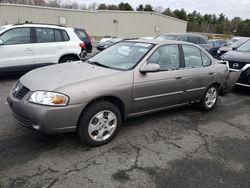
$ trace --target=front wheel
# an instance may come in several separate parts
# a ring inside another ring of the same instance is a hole
[[[199,103],[200,108],[205,111],[209,111],[212,110],[215,106],[217,102],[218,98],[218,87],[215,85],[211,85],[206,91],[202,98],[201,99]]]
[[[102,102],[97,102],[88,107],[82,115],[80,119],[80,121],[78,129],[78,134],[80,139],[88,145],[91,146],[98,146],[103,145],[109,142],[114,138],[118,131],[121,124],[121,115],[119,109],[113,104],[109,102],[104,101]]]

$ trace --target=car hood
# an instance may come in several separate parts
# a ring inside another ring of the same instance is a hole
[[[224,60],[232,61],[241,62],[246,62],[250,63],[250,52],[246,52],[234,51],[230,51],[221,56],[221,59]]]
[[[72,84],[89,80],[92,80],[96,78],[100,79],[102,77],[121,72],[121,71],[110,69],[82,62],[75,62],[71,63],[68,63],[56,65],[49,66],[37,69],[34,70],[29,72],[19,79],[21,83],[32,91],[41,90],[51,91],[55,91],[60,88]]]
[[[220,47],[219,50],[222,51],[228,51],[232,50],[232,47],[224,46],[222,47]]]

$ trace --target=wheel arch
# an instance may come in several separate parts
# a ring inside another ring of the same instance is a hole
[[[69,57],[67,56],[72,57],[73,57],[77,59],[77,60],[81,60],[80,59],[79,55],[72,53],[68,53],[70,54],[65,54],[60,57],[58,61],[59,64],[61,60],[61,59],[65,57]]]
[[[121,114],[122,120],[123,122],[126,118],[125,111],[125,106],[123,101],[119,98],[115,96],[101,96],[103,97],[99,97],[92,100],[85,106],[80,114],[80,116],[79,116],[77,125],[79,125],[79,122],[81,117],[91,105],[100,101],[106,101],[111,103],[118,107],[119,110]]]

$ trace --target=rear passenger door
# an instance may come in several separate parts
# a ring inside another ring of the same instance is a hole
[[[58,63],[59,59],[62,55],[66,54],[66,44],[61,30],[57,29],[50,28],[36,27],[34,30],[35,37],[34,52],[35,63],[40,65],[41,64],[51,64]]]
[[[182,101],[189,101],[189,102],[197,100],[201,98],[209,84],[213,82],[214,76],[213,67],[210,66],[212,62],[208,56],[198,48],[192,45],[182,45],[184,61],[185,63],[185,67],[180,73],[181,75],[182,85],[184,92]]]

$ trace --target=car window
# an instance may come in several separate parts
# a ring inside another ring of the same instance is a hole
[[[202,56],[203,67],[204,66],[208,66],[212,64],[210,63],[212,63],[210,58],[203,52],[201,52]]]
[[[60,42],[64,41],[64,40],[61,34],[60,30],[54,30],[55,34],[55,40],[56,42]]]
[[[65,41],[69,41],[70,39],[66,31],[62,30],[61,30],[64,40]]]
[[[198,67],[202,66],[202,60],[201,56],[200,49],[197,48],[193,46],[189,45],[183,45],[183,49],[185,62],[185,66],[188,68]]]
[[[17,28],[4,32],[0,37],[0,39],[3,41],[4,45],[22,44],[27,44],[31,42],[30,37],[30,28]]]
[[[199,44],[207,44],[206,40],[200,37],[199,38]]]
[[[188,36],[188,42],[194,43],[195,44],[199,44],[199,38],[195,36]]]
[[[75,30],[75,32],[80,39],[83,40],[81,39],[86,39],[87,37],[86,33],[82,30]]]
[[[151,50],[154,45],[149,43],[135,42],[124,41],[113,45],[105,50],[90,58],[88,62],[102,66],[104,66],[110,68],[124,70],[128,70],[136,66],[139,61]]]
[[[170,35],[159,35],[156,37],[154,38],[157,39],[170,40],[176,40],[178,36],[179,35],[174,35],[168,34]]]
[[[248,41],[242,45],[237,49],[237,51],[250,52],[250,40]]]
[[[36,28],[36,39],[37,43],[42,43],[55,42],[55,36],[54,29],[46,28]]]
[[[152,63],[159,64],[160,66],[160,70],[174,70],[180,68],[180,61],[179,50],[178,45],[166,45],[159,47],[151,56],[147,61],[148,63]]]
[[[182,36],[177,40],[181,41],[183,41],[187,42],[188,41],[188,37],[185,35],[186,36]]]

